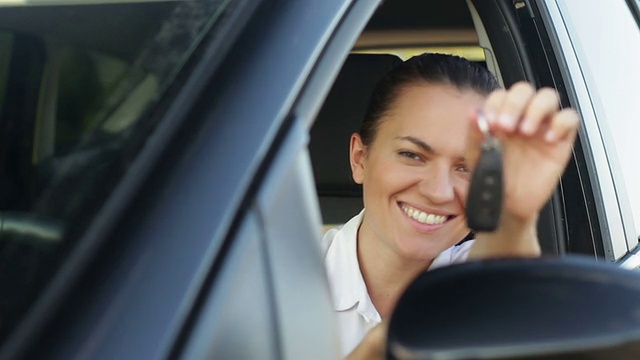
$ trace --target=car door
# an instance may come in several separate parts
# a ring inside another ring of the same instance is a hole
[[[104,115],[111,127],[132,136],[113,145],[117,154],[115,161],[120,172],[97,172],[94,167],[78,168],[75,162],[50,176],[64,180],[70,170],[78,181],[55,192],[60,205],[72,199],[92,207],[62,220],[65,230],[60,237],[65,245],[54,257],[55,264],[43,268],[46,274],[3,340],[0,358],[162,358],[169,357],[274,358],[335,358],[338,350],[332,309],[318,243],[321,223],[307,148],[309,127],[345,56],[376,6],[376,2],[223,1],[205,0],[193,2],[120,2],[101,4],[0,8],[11,37],[24,35],[43,45],[21,57],[41,64],[39,72],[29,72],[37,91],[27,97],[19,87],[8,86],[5,93],[16,99],[32,99],[26,110],[60,105],[46,95],[58,87],[57,72],[47,72],[51,49],[67,39],[79,40],[71,44],[94,59],[93,51],[102,44],[118,54],[116,45],[130,37],[149,36],[129,60],[136,66],[143,55],[151,68],[170,62],[158,92],[151,92],[148,106],[138,112],[147,126],[128,128],[139,120],[126,117],[136,113],[126,103],[148,86],[143,76],[114,89],[116,109]],[[42,145],[58,139],[35,125],[24,129]],[[45,150],[25,146],[24,164],[37,153],[48,154]],[[84,180],[91,178],[92,185],[83,197],[74,198]],[[143,34],[134,32],[135,18],[146,20]],[[26,201],[25,212],[33,212],[31,201],[40,201],[40,191]],[[65,18],[65,26],[49,27]],[[100,33],[102,42],[90,41]],[[119,67],[109,63],[112,72]],[[11,159],[11,151],[2,154]]]
[[[583,198],[591,199],[593,211],[589,228],[585,227],[588,223],[571,222],[567,224],[574,237],[584,236],[588,232],[592,232],[592,239],[602,243],[602,257],[608,261],[615,261],[626,267],[635,268],[640,264],[636,255],[640,230],[640,172],[637,165],[635,143],[635,135],[640,129],[637,113],[634,109],[637,96],[635,89],[640,79],[640,71],[635,64],[640,52],[640,30],[638,26],[638,3],[634,1],[558,1],[535,1],[539,9],[540,24],[549,38],[549,56],[553,55],[558,64],[559,73],[567,87],[571,101],[581,114],[580,144],[576,149],[577,168],[581,168],[582,178]],[[573,184],[564,182],[565,189]],[[568,239],[577,243],[582,239]],[[566,212],[570,213],[573,208],[567,207]]]
[[[638,79],[636,66],[632,65],[637,56],[639,37],[637,18],[637,1],[598,2],[557,1],[470,1],[478,14],[476,21],[483,23],[487,36],[482,47],[488,47],[500,70],[506,85],[525,78],[538,86],[550,86],[557,90],[563,106],[570,106],[579,111],[582,121],[572,158],[561,180],[561,185],[541,215],[541,221],[546,224],[538,231],[543,244],[550,238],[557,254],[582,254],[608,261],[615,261],[627,267],[637,268],[638,218],[638,172],[633,160],[633,135],[637,126],[633,110],[633,88]]]

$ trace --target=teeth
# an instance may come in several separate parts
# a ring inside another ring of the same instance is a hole
[[[414,208],[409,207],[405,205],[402,208],[407,215],[408,216],[421,223],[432,225],[436,225],[444,223],[448,218],[445,216],[430,214],[423,212]]]

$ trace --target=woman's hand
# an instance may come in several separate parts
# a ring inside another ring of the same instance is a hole
[[[384,359],[385,357],[387,336],[388,324],[388,320],[383,320],[382,322],[371,329],[365,336],[361,343],[347,356],[346,360],[353,360]]]
[[[546,88],[536,91],[529,83],[519,82],[507,90],[497,90],[488,97],[482,110],[492,132],[503,144],[504,198],[501,220],[496,234],[484,234],[478,238],[485,236],[500,237],[516,246],[518,240],[507,240],[520,237],[527,238],[529,243],[533,237],[537,246],[535,227],[538,214],[552,194],[568,162],[577,132],[579,121],[577,113],[571,109],[559,110],[559,99],[554,89]],[[479,129],[475,113],[472,118],[468,139],[467,158],[472,167],[477,161],[484,136]],[[520,250],[513,249],[497,254],[510,255],[519,255]],[[494,254],[498,246],[483,252],[481,257]],[[528,254],[526,249],[521,255],[535,255],[535,248],[532,254]]]

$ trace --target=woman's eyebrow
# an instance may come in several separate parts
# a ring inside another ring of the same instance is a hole
[[[412,136],[396,136],[395,139],[408,141],[414,144],[419,147],[426,152],[433,154],[437,154],[437,152],[429,145],[425,142],[419,139]]]

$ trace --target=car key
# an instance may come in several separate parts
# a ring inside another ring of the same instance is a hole
[[[468,193],[466,208],[467,223],[470,229],[477,232],[489,232],[494,231],[497,227],[499,222],[502,209],[503,197],[503,160],[502,145],[499,140],[490,133],[488,124],[482,113],[478,113],[478,125],[485,138],[481,146],[481,153],[472,177]]]

